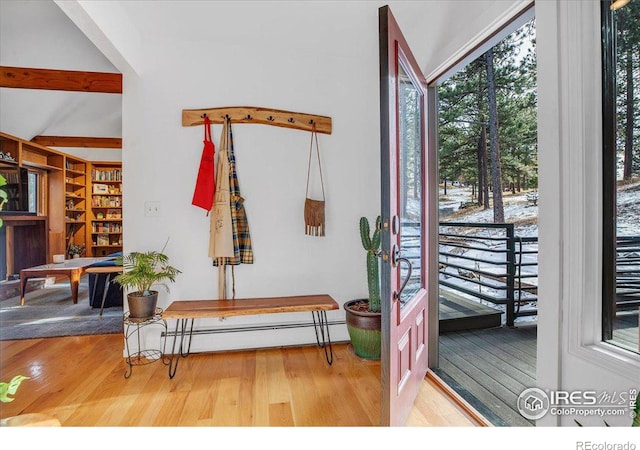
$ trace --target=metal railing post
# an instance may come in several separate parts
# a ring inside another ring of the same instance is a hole
[[[506,308],[506,325],[513,328],[515,320],[515,275],[516,271],[515,258],[515,241],[514,224],[505,224],[505,229],[507,237],[506,245],[508,250],[506,254],[507,262],[507,278],[506,295],[507,299]]]

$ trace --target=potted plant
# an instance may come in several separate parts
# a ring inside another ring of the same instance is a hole
[[[355,354],[366,359],[379,359],[381,354],[381,314],[380,291],[379,264],[381,218],[379,215],[376,220],[375,229],[371,236],[369,222],[366,217],[362,217],[359,223],[361,240],[366,253],[366,263],[369,295],[367,299],[357,299],[346,302],[343,306],[346,312],[347,327]]]
[[[85,252],[86,248],[85,244],[78,245],[73,243],[72,242],[69,246],[68,250],[69,254],[72,258],[78,258]]]
[[[169,291],[168,286],[162,282],[166,280],[174,282],[176,277],[181,271],[169,265],[169,258],[161,251],[149,251],[145,252],[133,252],[123,257],[120,257],[115,261],[123,266],[123,273],[114,278],[115,282],[128,289],[134,289],[134,291],[127,294],[130,318],[144,319],[152,317],[155,313],[159,291],[151,290],[152,286],[159,285]]]

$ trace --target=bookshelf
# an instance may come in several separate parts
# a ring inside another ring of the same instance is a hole
[[[65,159],[64,172],[65,194],[65,252],[68,257],[72,257],[68,251],[71,244],[87,246],[86,218],[87,208],[86,196],[87,176],[87,162],[67,156]]]
[[[122,171],[120,161],[110,163],[93,163],[91,173],[91,218],[90,223],[91,256],[105,256],[122,250]]]

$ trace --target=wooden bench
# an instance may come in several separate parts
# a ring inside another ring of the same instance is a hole
[[[324,350],[327,363],[331,366],[333,359],[332,346],[329,333],[329,326],[326,315],[326,311],[339,309],[338,303],[329,295],[309,295],[302,296],[239,299],[229,300],[181,300],[172,302],[162,313],[162,318],[166,320],[177,320],[169,360],[169,377],[173,378],[176,373],[179,357],[187,357],[190,351],[194,320],[206,318],[219,318],[248,315],[300,312],[312,312],[313,322],[318,346]],[[176,353],[176,344],[179,339],[178,355]]]

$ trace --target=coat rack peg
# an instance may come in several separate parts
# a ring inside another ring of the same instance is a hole
[[[328,134],[332,133],[332,121],[331,117],[298,112],[251,106],[230,106],[226,107],[193,109],[182,109],[182,126],[194,126],[203,125],[205,116],[209,118],[212,124],[222,124],[227,120],[233,119],[235,124],[261,124],[305,131],[310,131],[314,126],[317,133]]]

